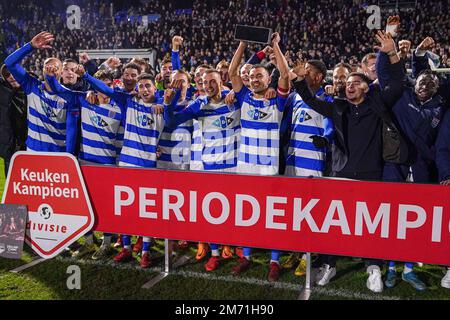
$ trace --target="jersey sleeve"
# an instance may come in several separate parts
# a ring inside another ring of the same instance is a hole
[[[246,86],[242,86],[242,88],[239,92],[235,92],[235,96],[238,103],[240,107],[241,107],[243,103],[245,98],[250,92],[250,91]]]
[[[28,43],[22,47],[18,49],[8,56],[5,60],[5,64],[8,70],[13,76],[20,85],[24,91],[27,95],[31,93],[34,87],[40,85],[40,81],[27,73],[25,69],[21,66],[21,62],[28,54],[32,52],[33,48],[30,43]]]

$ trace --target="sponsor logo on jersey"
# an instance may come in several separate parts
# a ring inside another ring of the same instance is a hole
[[[234,119],[229,117],[221,116],[220,118],[215,120],[213,123],[213,125],[224,129],[233,122]]]
[[[304,110],[302,110],[299,115],[298,120],[300,123],[305,122],[311,119],[312,119],[311,115],[310,115]]]
[[[268,113],[263,112],[259,110],[254,109],[250,109],[247,113],[250,118],[254,120],[260,120],[268,117]]]
[[[106,127],[108,124],[99,116],[94,116],[90,117],[90,118],[92,122],[93,123],[100,127]]]

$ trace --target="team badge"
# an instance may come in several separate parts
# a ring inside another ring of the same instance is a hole
[[[47,105],[43,105],[44,112],[45,112],[48,118],[55,118],[56,116],[56,115],[53,111],[51,107]]]
[[[140,125],[143,126],[143,127],[152,125],[154,122],[153,120],[146,115],[142,115],[137,117],[137,120]]]

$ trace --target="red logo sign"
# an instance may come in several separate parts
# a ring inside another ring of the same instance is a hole
[[[91,229],[94,223],[94,216],[81,172],[76,158],[67,153],[51,153],[19,152],[14,154],[10,166],[2,203],[27,205],[29,217],[27,224],[25,240],[39,255],[45,258],[52,258]]]

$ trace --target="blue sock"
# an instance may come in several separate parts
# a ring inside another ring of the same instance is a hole
[[[394,270],[395,272],[395,268],[396,264],[394,261],[389,261],[389,265],[388,265],[390,270]]]
[[[127,246],[131,246],[131,237],[128,235],[122,235],[122,242],[124,247]]]
[[[210,246],[211,250],[218,250],[219,249],[219,245],[217,244],[210,243]]]
[[[245,247],[243,249],[243,254],[245,258],[250,257],[251,252],[251,248]]]
[[[152,243],[149,242],[143,242],[143,244],[142,251],[144,252],[148,252],[150,248],[150,244]]]
[[[405,274],[413,271],[414,263],[405,263],[404,267],[404,271],[403,271]]]
[[[279,256],[280,252],[276,250],[272,250],[271,253],[271,261],[279,261]]]

